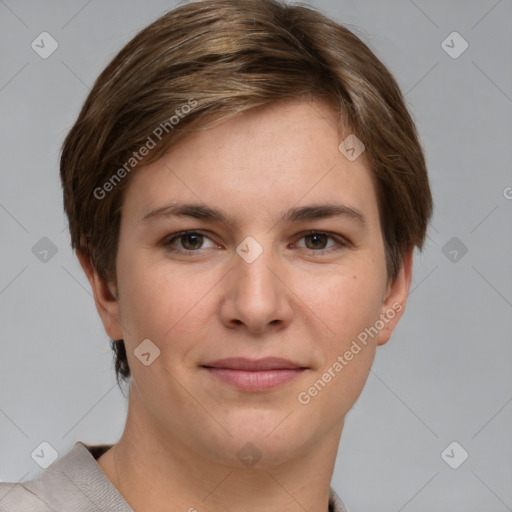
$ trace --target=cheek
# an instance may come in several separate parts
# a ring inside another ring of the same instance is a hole
[[[326,275],[303,279],[301,289],[305,297],[308,293],[310,297],[308,305],[329,328],[324,335],[317,336],[315,342],[322,347],[322,365],[308,383],[308,388],[302,390],[305,394],[301,403],[309,400],[328,415],[337,410],[339,421],[353,405],[363,389],[374,359],[378,334],[374,326],[379,317],[382,301],[383,274],[368,265],[354,266]]]
[[[296,281],[300,296],[306,298],[306,303],[330,329],[326,334],[325,339],[332,338],[336,344],[346,342],[348,337],[357,335],[360,330],[374,323],[378,317],[382,303],[383,276],[369,265],[360,265],[335,269],[331,272],[327,272],[306,275],[302,274]]]
[[[122,299],[120,305],[122,322],[127,334],[125,342],[134,348],[144,339],[149,338],[163,351],[173,346],[173,350],[184,348],[183,343],[171,343],[173,339],[186,340],[193,330],[204,324],[200,317],[208,302],[207,291],[213,288],[217,282],[212,273],[196,273],[184,272],[162,262],[157,263],[146,260],[143,256],[120,259],[118,263],[120,282],[120,292]]]

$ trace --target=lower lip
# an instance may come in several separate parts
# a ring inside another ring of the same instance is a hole
[[[267,370],[255,371],[249,371],[219,368],[206,368],[210,374],[227,383],[232,385],[241,390],[254,392],[271,390],[292,380],[302,373],[304,368]]]

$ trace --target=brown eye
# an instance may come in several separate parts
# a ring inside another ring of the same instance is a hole
[[[176,233],[163,244],[170,251],[184,254],[189,253],[198,252],[202,249],[206,249],[214,247],[215,244],[210,240],[210,238],[199,232],[191,231],[185,232]],[[210,245],[206,245],[209,241]]]
[[[203,235],[195,233],[185,234],[180,236],[180,241],[185,249],[190,250],[195,250],[200,248],[203,242]]]
[[[331,235],[330,233],[322,232],[309,232],[303,234],[299,241],[298,247],[304,249],[310,250],[314,253],[321,254],[325,252],[329,252],[341,249],[349,245],[342,236]],[[299,243],[304,240],[303,244]]]
[[[305,236],[304,238],[306,241],[306,247],[310,249],[325,249],[327,242],[330,237],[328,235],[320,233],[310,234]]]

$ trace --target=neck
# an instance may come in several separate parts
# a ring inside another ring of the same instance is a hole
[[[267,463],[260,462],[246,467],[239,463],[225,463],[203,454],[198,446],[190,446],[162,431],[152,423],[149,415],[144,415],[140,405],[130,392],[130,405],[125,429],[120,441],[98,459],[98,464],[112,483],[135,512],[181,510],[191,512],[217,512],[231,510],[282,512],[297,512],[307,510],[311,512],[327,512],[330,487],[340,436],[343,425],[339,425],[318,443],[301,449],[294,449],[291,457],[282,453],[275,453]],[[286,434],[282,440],[287,441]]]

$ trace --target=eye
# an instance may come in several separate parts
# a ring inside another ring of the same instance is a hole
[[[305,242],[304,246],[296,245],[299,247],[309,249],[317,253],[330,252],[330,250],[347,246],[348,244],[343,238],[324,232],[312,231],[302,235],[300,240],[304,240]],[[335,242],[328,245],[329,239]]]
[[[178,253],[191,256],[195,253],[199,253],[202,249],[211,249],[216,247],[216,244],[206,235],[198,231],[182,231],[172,235],[163,242],[164,247],[171,252]],[[299,243],[295,244],[295,247],[308,250],[318,255],[338,250],[349,245],[349,242],[342,237],[325,232],[315,231],[311,231],[303,234],[299,241],[305,240],[303,244]],[[204,244],[209,241],[209,246]]]
[[[187,253],[196,252],[200,249],[204,249],[203,245],[206,239],[213,243],[211,243],[210,248],[216,245],[205,235],[196,231],[185,231],[173,235],[164,244],[169,250],[178,252]],[[176,247],[177,244],[182,246],[180,247]]]

